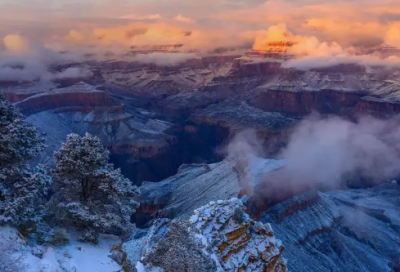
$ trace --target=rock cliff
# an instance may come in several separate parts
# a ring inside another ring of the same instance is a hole
[[[95,107],[116,107],[120,105],[105,92],[101,91],[86,83],[81,82],[70,87],[61,88],[31,96],[20,102],[16,103],[16,106],[19,107],[24,114],[28,115],[48,110],[60,108],[80,108],[80,110],[85,109],[90,112]]]
[[[227,199],[238,196],[240,189],[240,179],[233,163],[229,161],[224,161],[210,165],[204,164],[188,165],[184,165],[180,167],[178,174],[163,181],[155,183],[147,183],[140,187],[140,195],[136,198],[141,204],[135,215],[135,220],[138,225],[142,226],[156,218],[188,218],[196,208],[216,199]]]
[[[127,260],[134,266],[142,271],[163,271],[168,272],[176,271],[221,272],[225,271],[248,272],[256,272],[260,271],[267,272],[283,272],[287,270],[287,264],[282,255],[284,248],[281,242],[276,239],[270,225],[254,221],[244,212],[244,205],[241,199],[234,198],[230,200],[212,202],[194,211],[189,221],[164,219],[156,221],[147,234],[147,239],[136,239],[124,244],[124,249],[127,254]],[[137,243],[144,243],[144,247],[137,247]],[[137,251],[142,252],[139,256]]]
[[[297,196],[274,206],[264,212],[260,222],[270,222],[277,238],[281,239],[285,247],[284,256],[289,259],[288,268],[293,271],[391,271],[400,264],[397,257],[400,253],[400,218],[398,212],[400,186],[396,184],[386,184],[368,189],[362,189],[322,193],[318,192],[311,192]]]

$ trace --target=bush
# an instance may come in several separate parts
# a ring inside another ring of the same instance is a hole
[[[49,242],[52,245],[56,246],[60,246],[65,245],[69,243],[69,239],[65,230],[66,229],[56,229],[53,234]]]
[[[66,230],[61,228],[53,228],[49,226],[50,225],[43,223],[41,223],[37,225],[36,234],[37,242],[41,244],[48,244],[56,246],[60,246],[65,245],[69,243],[69,239],[67,235]]]

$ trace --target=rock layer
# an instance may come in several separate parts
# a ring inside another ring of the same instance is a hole
[[[270,225],[261,223],[253,220],[244,212],[245,208],[243,202],[237,199],[230,199],[232,200],[211,202],[207,205],[194,211],[194,215],[190,218],[190,222],[194,225],[194,229],[198,234],[210,254],[215,254],[219,268],[223,271],[256,272],[260,271],[267,272],[283,272],[287,270],[286,260],[282,256],[284,248],[281,242],[275,238],[274,234]]]
[[[180,271],[213,272],[283,272],[287,270],[286,260],[282,256],[284,248],[281,242],[276,239],[270,225],[252,221],[245,212],[243,201],[236,198],[226,201],[212,202],[196,210],[189,221],[164,219],[156,221],[148,233],[146,239],[140,238],[130,241],[124,245],[128,261],[142,271],[160,271],[171,272]],[[136,246],[139,242],[142,246]]]
[[[396,184],[385,184],[374,188],[322,193],[308,193],[294,197],[289,200],[276,205],[264,212],[261,221],[271,223],[277,238],[281,239],[285,246],[284,256],[290,260],[288,264],[289,270],[294,271],[390,271],[399,263],[397,257],[400,253],[400,219],[398,211],[400,192],[400,186]]]

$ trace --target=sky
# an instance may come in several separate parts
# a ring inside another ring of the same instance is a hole
[[[218,39],[215,35],[226,38],[233,38],[229,34],[233,35],[242,42],[257,38],[257,32],[267,31],[270,26],[285,24],[294,35],[303,35],[314,36],[323,41],[336,42],[342,45],[355,44],[376,44],[387,42],[386,34],[391,35],[390,28],[394,35],[400,24],[400,3],[396,0],[301,0],[293,1],[272,0],[268,1],[260,0],[107,0],[0,0],[0,33],[3,37],[8,34],[19,34],[38,39],[48,39],[52,36],[68,37],[70,32],[79,33],[86,39],[96,38],[96,30],[103,32],[121,31],[125,28],[128,38],[130,30],[140,28],[160,29],[163,33],[166,28],[183,32],[187,31],[200,32],[204,36],[208,30],[211,41]],[[134,44],[139,42],[133,36],[126,39],[117,36],[113,38],[109,37],[105,40],[123,44]],[[399,38],[389,38],[389,43],[397,44]],[[165,31],[166,36],[172,33]]]
[[[21,50],[21,47],[37,48],[42,47],[55,51],[71,51],[79,52],[101,50],[124,51],[133,46],[138,47],[182,44],[181,53],[207,54],[221,48],[237,49],[242,48],[258,50],[267,49],[271,41],[290,41],[296,44],[290,50],[291,54],[301,57],[294,65],[312,66],[316,59],[329,63],[343,62],[372,63],[383,63],[393,66],[397,66],[397,56],[389,56],[383,61],[375,56],[364,56],[367,49],[383,45],[400,48],[400,2],[396,0],[245,0],[57,0],[0,0],[0,41],[0,47],[9,53],[17,54],[25,53],[30,50]],[[15,39],[6,38],[10,36]]]

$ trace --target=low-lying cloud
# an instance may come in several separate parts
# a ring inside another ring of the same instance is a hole
[[[367,180],[369,184],[377,184],[390,181],[400,175],[400,118],[396,117],[390,120],[379,120],[372,117],[361,117],[354,122],[337,117],[322,117],[318,115],[311,115],[303,120],[295,127],[287,145],[279,154],[278,158],[285,160],[285,165],[282,169],[261,175],[264,183],[265,195],[272,197],[289,196],[298,192],[315,189],[323,190],[343,188],[350,184],[356,184],[360,178]],[[227,147],[228,157],[236,159],[240,163],[246,163],[248,156],[263,156],[261,141],[257,139],[254,132],[248,131],[237,135]]]
[[[395,118],[388,120],[380,120],[370,117],[362,117],[353,122],[337,117],[322,118],[317,115],[313,115],[300,122],[294,131],[286,148],[279,155],[286,160],[287,165],[282,172],[283,176],[294,184],[321,185],[325,187],[336,187],[342,183],[344,178],[351,176],[357,173],[364,177],[377,182],[385,181],[396,176],[400,173],[400,118]]]
[[[281,65],[285,68],[294,68],[302,70],[307,70],[317,68],[322,68],[334,66],[341,64],[354,64],[370,66],[400,67],[400,51],[396,55],[395,51],[389,52],[387,56],[381,56],[375,52],[368,54],[363,53],[360,49],[355,48],[354,46],[344,47],[335,42],[321,42],[316,36],[304,36],[296,35],[289,31],[285,24],[271,26],[267,31],[261,31],[256,38],[252,49],[261,51],[266,50],[274,50],[274,41],[283,41],[291,44],[284,49],[291,58]],[[392,44],[395,43],[396,36],[391,33]],[[396,32],[398,30],[392,30]]]
[[[360,0],[356,1],[344,0],[334,1],[324,0],[316,1],[312,0],[286,1],[282,0],[216,1],[204,1],[196,0],[159,2],[156,6],[150,1],[130,1],[115,0],[98,3],[82,2],[66,5],[54,3],[54,7],[38,5],[33,2],[23,6],[0,4],[0,21],[8,24],[0,24],[0,35],[4,36],[10,33],[20,33],[20,36],[10,36],[5,43],[8,48],[20,53],[28,50],[20,40],[21,36],[52,48],[56,47],[66,51],[84,51],[121,50],[128,51],[134,48],[165,45],[182,45],[179,49],[180,53],[189,53],[206,54],[219,52],[223,49],[242,48],[260,50],[267,50],[270,42],[289,41],[294,44],[287,52],[295,56],[296,61],[289,61],[287,67],[306,69],[325,66],[329,63],[374,63],[385,66],[398,66],[397,53],[382,56],[367,54],[364,49],[380,46],[391,46],[400,48],[400,6],[398,0]]]
[[[89,70],[81,67],[73,67],[67,68],[61,71],[52,71],[51,66],[72,63],[79,61],[78,57],[72,54],[62,54],[40,45],[31,43],[21,36],[15,34],[6,36],[3,40],[5,50],[0,51],[0,81],[32,81],[37,80],[48,81],[73,78],[81,78],[91,76],[92,74]]]

